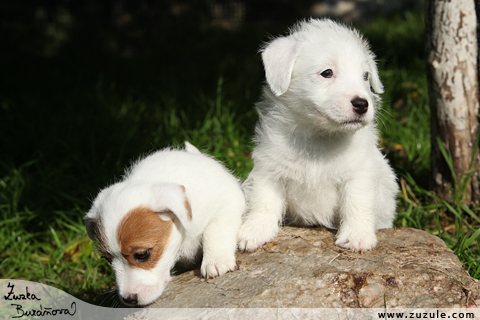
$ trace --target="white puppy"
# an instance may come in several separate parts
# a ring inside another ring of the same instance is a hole
[[[146,305],[157,299],[162,293],[167,283],[171,279],[170,272],[176,261],[180,260],[191,261],[198,257],[199,250],[204,250],[200,273],[206,278],[219,276],[236,268],[235,254],[237,243],[237,235],[245,205],[245,199],[238,180],[232,175],[217,161],[200,153],[192,144],[186,143],[186,151],[169,149],[156,152],[133,165],[123,180],[101,191],[95,200],[85,218],[88,236],[97,242],[102,255],[109,260],[115,272],[118,292],[124,303],[128,305]]]
[[[264,89],[263,99],[257,104],[259,119],[255,133],[253,157],[254,167],[244,185],[248,205],[247,214],[239,233],[239,247],[243,250],[253,250],[273,238],[279,230],[279,224],[284,218],[293,223],[307,225],[321,225],[331,228],[338,228],[336,245],[360,252],[374,248],[377,242],[375,229],[392,227],[396,204],[395,198],[398,188],[395,175],[377,146],[377,132],[375,124],[375,112],[380,98],[370,90],[382,93],[383,87],[379,78],[374,56],[367,43],[356,31],[329,20],[312,20],[298,23],[287,36],[274,39],[263,48],[262,55],[268,85]]]

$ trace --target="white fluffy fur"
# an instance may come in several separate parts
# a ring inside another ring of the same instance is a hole
[[[91,209],[86,215],[86,220],[94,220],[101,217],[105,230],[109,252],[113,257],[112,266],[115,272],[118,292],[122,298],[137,293],[139,306],[149,304],[159,297],[170,279],[170,270],[179,259],[189,261],[194,260],[198,255],[199,250],[203,249],[203,258],[201,266],[201,274],[205,277],[216,277],[236,268],[235,256],[237,236],[245,206],[245,199],[238,180],[232,175],[218,162],[203,154],[187,142],[186,151],[170,149],[159,151],[135,163],[122,181],[102,190],[95,200]],[[139,206],[145,206],[158,213],[161,219],[174,219],[174,227],[165,251],[155,267],[150,270],[130,267],[120,253],[120,245],[117,241],[116,231],[121,220],[128,212]],[[184,186],[187,198],[192,210],[192,221],[188,219],[185,207],[185,195],[180,186]],[[166,208],[176,214],[172,217],[162,214]],[[89,236],[93,239],[93,235],[86,225]]]
[[[387,161],[377,147],[378,138],[375,123],[375,110],[379,103],[379,97],[373,92],[382,93],[383,89],[373,55],[366,42],[356,31],[329,20],[311,20],[300,23],[292,29],[289,35],[275,39],[264,47],[262,54],[268,84],[264,89],[263,99],[257,104],[259,119],[255,133],[255,147],[253,152],[254,168],[243,185],[249,208],[239,233],[239,247],[243,250],[253,250],[273,238],[279,232],[279,224],[284,218],[293,223],[305,225],[321,225],[331,228],[338,228],[336,244],[354,251],[363,251],[373,249],[377,242],[375,233],[377,229],[392,227],[396,205],[395,197],[398,190],[395,176]],[[363,114],[356,113],[351,101],[358,98],[368,101],[368,110]],[[321,75],[328,68],[334,73],[330,78]]]

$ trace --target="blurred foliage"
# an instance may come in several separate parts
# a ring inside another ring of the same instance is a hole
[[[16,208],[28,207],[48,222],[52,220],[51,211],[78,207],[86,209],[98,189],[120,177],[125,167],[138,156],[169,145],[181,145],[186,138],[218,157],[240,176],[245,177],[250,167],[251,138],[256,117],[253,106],[259,95],[264,76],[258,48],[273,35],[283,34],[293,22],[305,16],[313,1],[160,1],[40,1],[27,0],[20,2],[0,2],[0,144],[2,151],[0,162],[0,178],[20,169],[27,182],[22,187],[22,196],[17,200]],[[382,134],[382,147],[397,171],[409,172],[424,187],[429,170],[429,115],[423,61],[423,21],[420,13],[406,12],[355,25],[366,35],[378,57],[381,74],[387,89],[383,97],[383,110],[379,115],[379,128]],[[33,223],[32,228],[38,228],[41,224]]]

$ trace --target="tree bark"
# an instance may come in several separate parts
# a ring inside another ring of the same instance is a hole
[[[452,192],[453,182],[458,192],[460,189],[461,176],[473,171],[476,173],[466,184],[463,202],[480,201],[480,192],[478,183],[480,170],[480,159],[478,149],[474,157],[473,152],[479,126],[478,116],[479,108],[478,53],[477,42],[475,0],[428,0],[426,15],[426,38],[427,76],[429,91],[431,115],[432,175],[433,188],[440,197],[450,200],[454,200]],[[454,174],[452,177],[451,171],[441,152],[437,137],[439,137],[446,149],[451,155]]]

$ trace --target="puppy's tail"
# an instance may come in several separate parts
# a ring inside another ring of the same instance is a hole
[[[187,141],[185,141],[185,148],[186,152],[197,154],[201,154],[201,153],[197,148]]]

